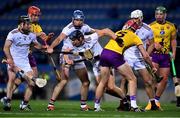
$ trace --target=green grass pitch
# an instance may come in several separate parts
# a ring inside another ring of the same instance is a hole
[[[12,103],[12,110],[7,112],[8,111],[3,111],[2,107],[2,103],[0,106],[0,118],[6,117],[28,118],[32,118],[47,117],[51,118],[52,117],[67,117],[71,118],[74,117],[78,118],[79,117],[83,118],[86,117],[90,118],[94,117],[103,117],[116,118],[125,117],[129,118],[136,117],[142,117],[146,118],[151,117],[176,117],[180,118],[180,108],[178,108],[173,104],[167,103],[169,104],[162,104],[164,111],[149,111],[141,113],[129,112],[120,112],[116,111],[116,107],[120,104],[117,102],[103,102],[101,103],[102,107],[105,111],[101,112],[87,111],[86,112],[80,111],[80,105],[79,101],[56,101],[55,106],[55,111],[46,111],[48,101],[40,100],[34,100],[30,101],[30,104],[32,108],[32,111],[21,111],[19,110],[19,106],[20,100],[13,100]],[[93,109],[93,103],[92,101],[87,103],[90,105]],[[139,104],[143,107],[145,107],[146,104]]]

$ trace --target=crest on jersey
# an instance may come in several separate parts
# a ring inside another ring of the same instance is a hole
[[[161,35],[164,35],[165,33],[164,29],[163,31],[162,29],[160,32]]]

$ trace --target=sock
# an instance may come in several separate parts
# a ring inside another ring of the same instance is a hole
[[[24,100],[22,101],[23,105],[27,105],[29,101]]]
[[[87,105],[86,104],[87,100],[81,100],[81,108],[85,108]]]
[[[94,108],[100,108],[100,99],[96,99],[95,98],[94,103],[95,101]]]
[[[151,99],[149,100],[152,106],[156,106],[155,101],[155,99]]]
[[[160,96],[155,96],[155,102],[159,102],[160,98]]]
[[[49,102],[49,105],[54,105],[54,102],[57,100],[53,100],[52,97]]]
[[[136,101],[136,96],[134,95],[132,96],[130,96],[131,107],[136,108],[138,107]]]

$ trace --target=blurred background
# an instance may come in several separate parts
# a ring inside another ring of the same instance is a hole
[[[114,31],[121,29],[124,22],[128,19],[130,14],[132,10],[138,9],[142,10],[144,14],[144,22],[148,24],[155,20],[154,17],[154,11],[157,6],[162,5],[167,8],[168,12],[167,20],[177,25],[178,29],[180,28],[180,4],[179,0],[1,0],[0,9],[0,59],[4,58],[3,47],[8,32],[17,27],[17,20],[18,16],[27,14],[27,10],[29,6],[34,5],[40,8],[42,13],[39,24],[43,27],[43,31],[47,33],[54,32],[56,37],[60,34],[62,30],[72,19],[72,14],[74,10],[78,9],[83,11],[85,15],[85,23],[89,25],[90,27],[99,29],[108,27]],[[34,54],[38,63],[39,75],[48,78],[48,85],[42,89],[36,88],[33,97],[35,99],[48,99],[51,95],[53,87],[56,83],[55,74],[52,67],[47,55],[42,54],[42,53],[35,50]],[[71,79],[61,95],[60,94],[60,98],[65,99],[79,99],[80,86],[80,82],[72,71],[71,75]],[[6,65],[0,63],[0,98],[5,95],[7,78]],[[171,101],[175,100],[174,91],[173,93],[174,87],[171,77],[169,77],[169,82],[166,91],[163,96],[161,100],[167,100]],[[94,77],[92,73],[91,65],[87,62],[88,67],[89,71],[89,76],[91,80],[91,84],[89,94],[89,99],[93,99],[95,86]],[[177,74],[180,74],[180,48],[179,50],[180,43],[179,32],[177,40],[178,41],[176,62]],[[25,88],[26,84],[22,84],[16,91],[13,98],[22,98]],[[138,85],[139,88],[138,93],[138,98],[142,100],[142,96],[147,96],[143,89],[143,83],[139,78]],[[58,53],[53,53],[53,58],[58,66]],[[56,51],[61,49],[62,44],[56,47]],[[120,78],[117,74],[117,84],[119,85]],[[101,41],[101,44],[104,45],[106,41]],[[108,96],[104,99],[113,99]],[[147,97],[143,97],[144,100],[147,100]],[[49,44],[55,39],[48,42]]]

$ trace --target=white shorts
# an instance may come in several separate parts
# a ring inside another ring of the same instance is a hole
[[[84,62],[82,61],[83,62],[73,63],[75,64],[70,67],[73,67],[75,69],[79,69],[86,68],[86,66]],[[59,59],[59,61],[60,65],[66,64],[65,63],[65,61],[63,57],[63,54],[60,54]],[[83,59],[79,56],[77,56],[69,55],[69,59],[76,60],[80,60]]]
[[[132,69],[137,70],[143,69],[146,68],[145,64],[146,64],[144,60],[145,59],[139,58],[131,58],[127,57],[129,58],[124,57],[124,58],[129,65],[130,65]]]
[[[101,61],[97,60],[99,61],[92,61],[93,68],[93,72],[96,77],[100,75],[100,69],[99,62]]]
[[[29,60],[25,59],[20,58],[22,59],[17,59],[13,58],[13,60],[15,64],[15,66],[16,66],[21,69],[26,73],[32,71],[32,69],[29,63]],[[8,67],[9,69],[9,66]]]

